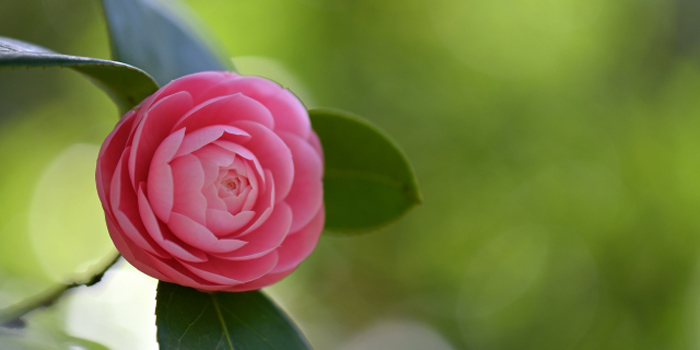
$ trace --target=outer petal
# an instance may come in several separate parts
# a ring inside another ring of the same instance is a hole
[[[186,91],[192,96],[194,104],[195,106],[210,98],[217,96],[208,93],[211,87],[230,78],[232,73],[211,71],[212,72],[203,72],[187,75],[174,80],[162,87],[156,94],[156,101],[177,92]]]
[[[319,137],[314,131],[310,132],[309,136],[307,140],[311,146],[315,149],[322,160],[322,163],[324,157]]]
[[[293,268],[288,270],[280,272],[271,272],[255,280],[245,283],[231,286],[227,286],[224,290],[234,292],[256,290],[273,284],[278,282],[293,272],[294,272],[295,268]]]
[[[293,269],[309,256],[315,247],[322,232],[325,220],[325,211],[322,207],[316,215],[307,226],[303,228],[299,231],[288,236],[277,250],[280,256],[279,261],[272,273],[276,273],[288,270]]]
[[[150,263],[150,259],[145,252],[135,245],[122,235],[122,231],[117,224],[116,224],[108,217],[106,217],[106,222],[109,234],[118,250],[121,254],[128,262],[141,271],[157,279],[167,279],[158,269],[152,267]]]
[[[133,125],[135,112],[130,110],[119,122],[111,133],[107,137],[100,149],[97,162],[96,177],[97,188],[98,194],[102,201],[103,205],[109,201],[109,188],[119,160],[127,145],[127,141],[129,137]]]
[[[267,109],[271,112],[275,120],[275,129],[291,132],[305,138],[309,135],[310,129],[310,123],[306,109],[296,96],[273,81],[264,78],[251,76],[231,79],[210,90],[210,94],[221,95],[227,95],[237,93],[241,93],[254,99],[265,105]]]
[[[259,278],[270,272],[276,266],[278,259],[278,255],[275,251],[255,259],[240,261],[233,261],[213,258],[205,263],[198,264],[194,263],[185,265],[186,268],[198,276],[206,280],[216,283],[236,283],[248,282]]]
[[[155,268],[167,277],[162,279],[162,280],[204,290],[220,290],[221,285],[209,282],[204,280],[187,270],[184,266],[187,266],[175,259],[171,259],[163,261],[156,259],[150,259]]]
[[[312,146],[304,140],[290,133],[280,133],[281,138],[283,139],[291,151],[294,162],[294,171],[295,175],[291,189],[284,201],[291,206],[294,218],[292,224],[291,231],[296,231],[308,224],[323,204],[323,188],[322,184],[323,166],[321,159]]]
[[[268,109],[262,104],[254,99],[239,93],[228,95],[213,98],[202,103],[194,108],[182,117],[175,128],[187,127],[189,131],[212,125],[228,125],[238,120],[247,120],[259,123],[269,128],[274,128],[274,120],[272,115]]]
[[[179,117],[192,107],[192,98],[187,92],[179,92],[156,102],[149,110],[145,111],[145,115],[135,132],[129,163],[129,172],[134,189],[140,181],[145,181],[148,173],[150,163],[154,153],[164,139],[173,131],[172,128]]]
[[[168,255],[149,237],[141,233],[146,231],[140,220],[140,215],[138,211],[137,200],[136,196],[129,185],[128,178],[128,172],[125,159],[127,153],[125,153],[117,165],[117,170],[112,180],[111,190],[114,194],[111,199],[110,203],[111,215],[110,219],[115,218],[115,222],[121,230],[121,233],[140,248],[149,253],[156,256],[163,257]]]

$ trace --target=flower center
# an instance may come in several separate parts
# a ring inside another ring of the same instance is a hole
[[[235,191],[238,187],[239,180],[238,182],[237,179],[229,178],[225,178],[227,179],[222,180],[222,185],[229,191]]]
[[[249,185],[248,178],[240,174],[234,169],[228,171],[226,175],[221,178],[220,183],[220,187],[219,192],[220,196],[228,196],[232,195],[237,196],[241,194]]]

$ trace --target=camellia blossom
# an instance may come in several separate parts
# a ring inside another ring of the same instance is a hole
[[[104,209],[110,237],[124,258],[141,271],[157,279],[203,290],[245,291],[258,289],[277,282],[292,272],[314,249],[323,228],[325,216],[323,201],[323,157],[319,139],[312,129],[306,109],[294,95],[274,82],[260,77],[248,77],[226,72],[204,72],[185,76],[170,82],[125,115],[106,139],[99,153],[96,176],[98,193]]]

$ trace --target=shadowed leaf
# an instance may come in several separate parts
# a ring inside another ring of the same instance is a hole
[[[127,64],[103,59],[66,55],[54,52],[42,47],[14,39],[4,37],[0,37],[0,67],[68,67],[86,75],[97,85],[107,93],[115,103],[122,114],[156,91],[158,87],[151,77],[146,73],[139,69]]]
[[[102,0],[105,16],[107,21],[114,58],[141,68],[150,73],[160,85],[164,85],[170,81],[181,76],[202,71],[214,70],[218,71],[233,70],[232,66],[222,59],[213,46],[194,30],[193,26],[187,21],[192,19],[185,16],[185,11],[178,11],[177,4],[172,1],[166,3],[156,0]]]

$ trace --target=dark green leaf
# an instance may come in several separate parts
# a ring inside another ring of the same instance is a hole
[[[421,201],[414,174],[406,158],[395,144],[382,132],[366,121],[339,111],[312,109],[309,113],[313,127],[321,140],[325,157],[324,196],[327,211],[326,229],[331,231],[348,232],[364,231],[387,223],[397,218]]]
[[[106,92],[116,104],[122,114],[124,113],[157,90],[158,86],[149,75],[139,69],[124,63],[101,59],[60,54],[38,46],[14,39],[0,37],[0,67],[69,67],[88,76],[92,81]]]
[[[194,289],[163,282],[158,284],[156,312],[158,332],[157,336],[161,349],[197,350],[202,349],[234,349],[238,350],[269,349],[287,350],[310,349],[307,341],[284,313],[259,291],[237,293],[227,292],[201,292]]]
[[[185,21],[185,10],[175,8],[172,0],[166,5],[163,1],[151,0],[102,0],[110,36],[114,58],[141,68],[150,73],[161,86],[181,76],[197,72],[211,70],[233,70],[232,65],[221,59],[216,50]]]

